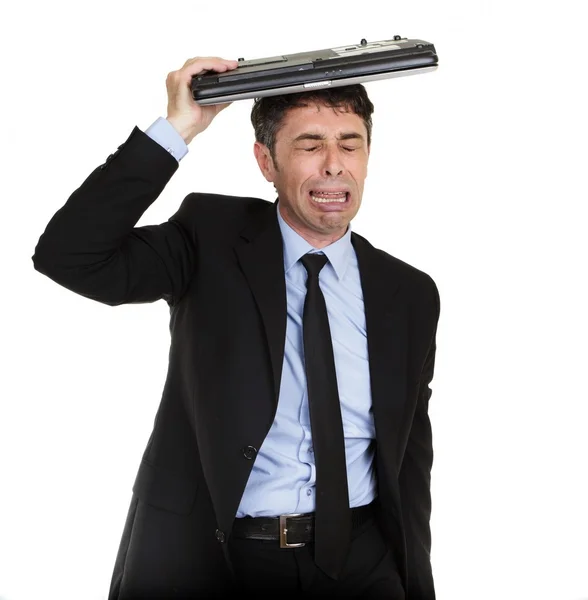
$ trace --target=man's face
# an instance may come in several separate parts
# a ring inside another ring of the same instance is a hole
[[[254,150],[259,166],[267,180],[273,183],[278,193],[281,215],[290,226],[315,247],[323,247],[335,241],[344,235],[350,222],[358,212],[361,203],[370,149],[367,144],[367,131],[362,118],[352,112],[345,112],[322,105],[313,104],[307,107],[297,107],[288,110],[276,138],[275,152],[277,169],[266,146],[255,141]]]

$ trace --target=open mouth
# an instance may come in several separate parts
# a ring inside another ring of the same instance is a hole
[[[350,196],[349,192],[342,191],[338,192],[316,192],[310,189],[309,196],[313,203],[323,207],[342,207],[349,203],[349,198]]]

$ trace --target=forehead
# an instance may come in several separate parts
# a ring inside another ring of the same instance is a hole
[[[333,108],[320,104],[313,103],[306,107],[295,107],[288,109],[283,118],[277,137],[289,142],[293,141],[302,133],[314,133],[329,136],[337,136],[342,133],[349,133],[354,132],[360,134],[367,142],[367,130],[361,117],[346,107]]]

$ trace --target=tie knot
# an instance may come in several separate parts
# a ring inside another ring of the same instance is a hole
[[[314,276],[318,277],[319,273],[326,263],[327,263],[328,259],[326,255],[313,253],[304,255],[300,260],[306,269],[309,277],[313,277]]]

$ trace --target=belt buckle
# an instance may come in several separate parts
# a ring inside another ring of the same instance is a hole
[[[295,516],[302,516],[302,513],[290,513],[292,514],[279,515],[279,532],[280,548],[287,548],[300,547],[305,546],[305,543],[288,543],[287,538],[287,518]]]

